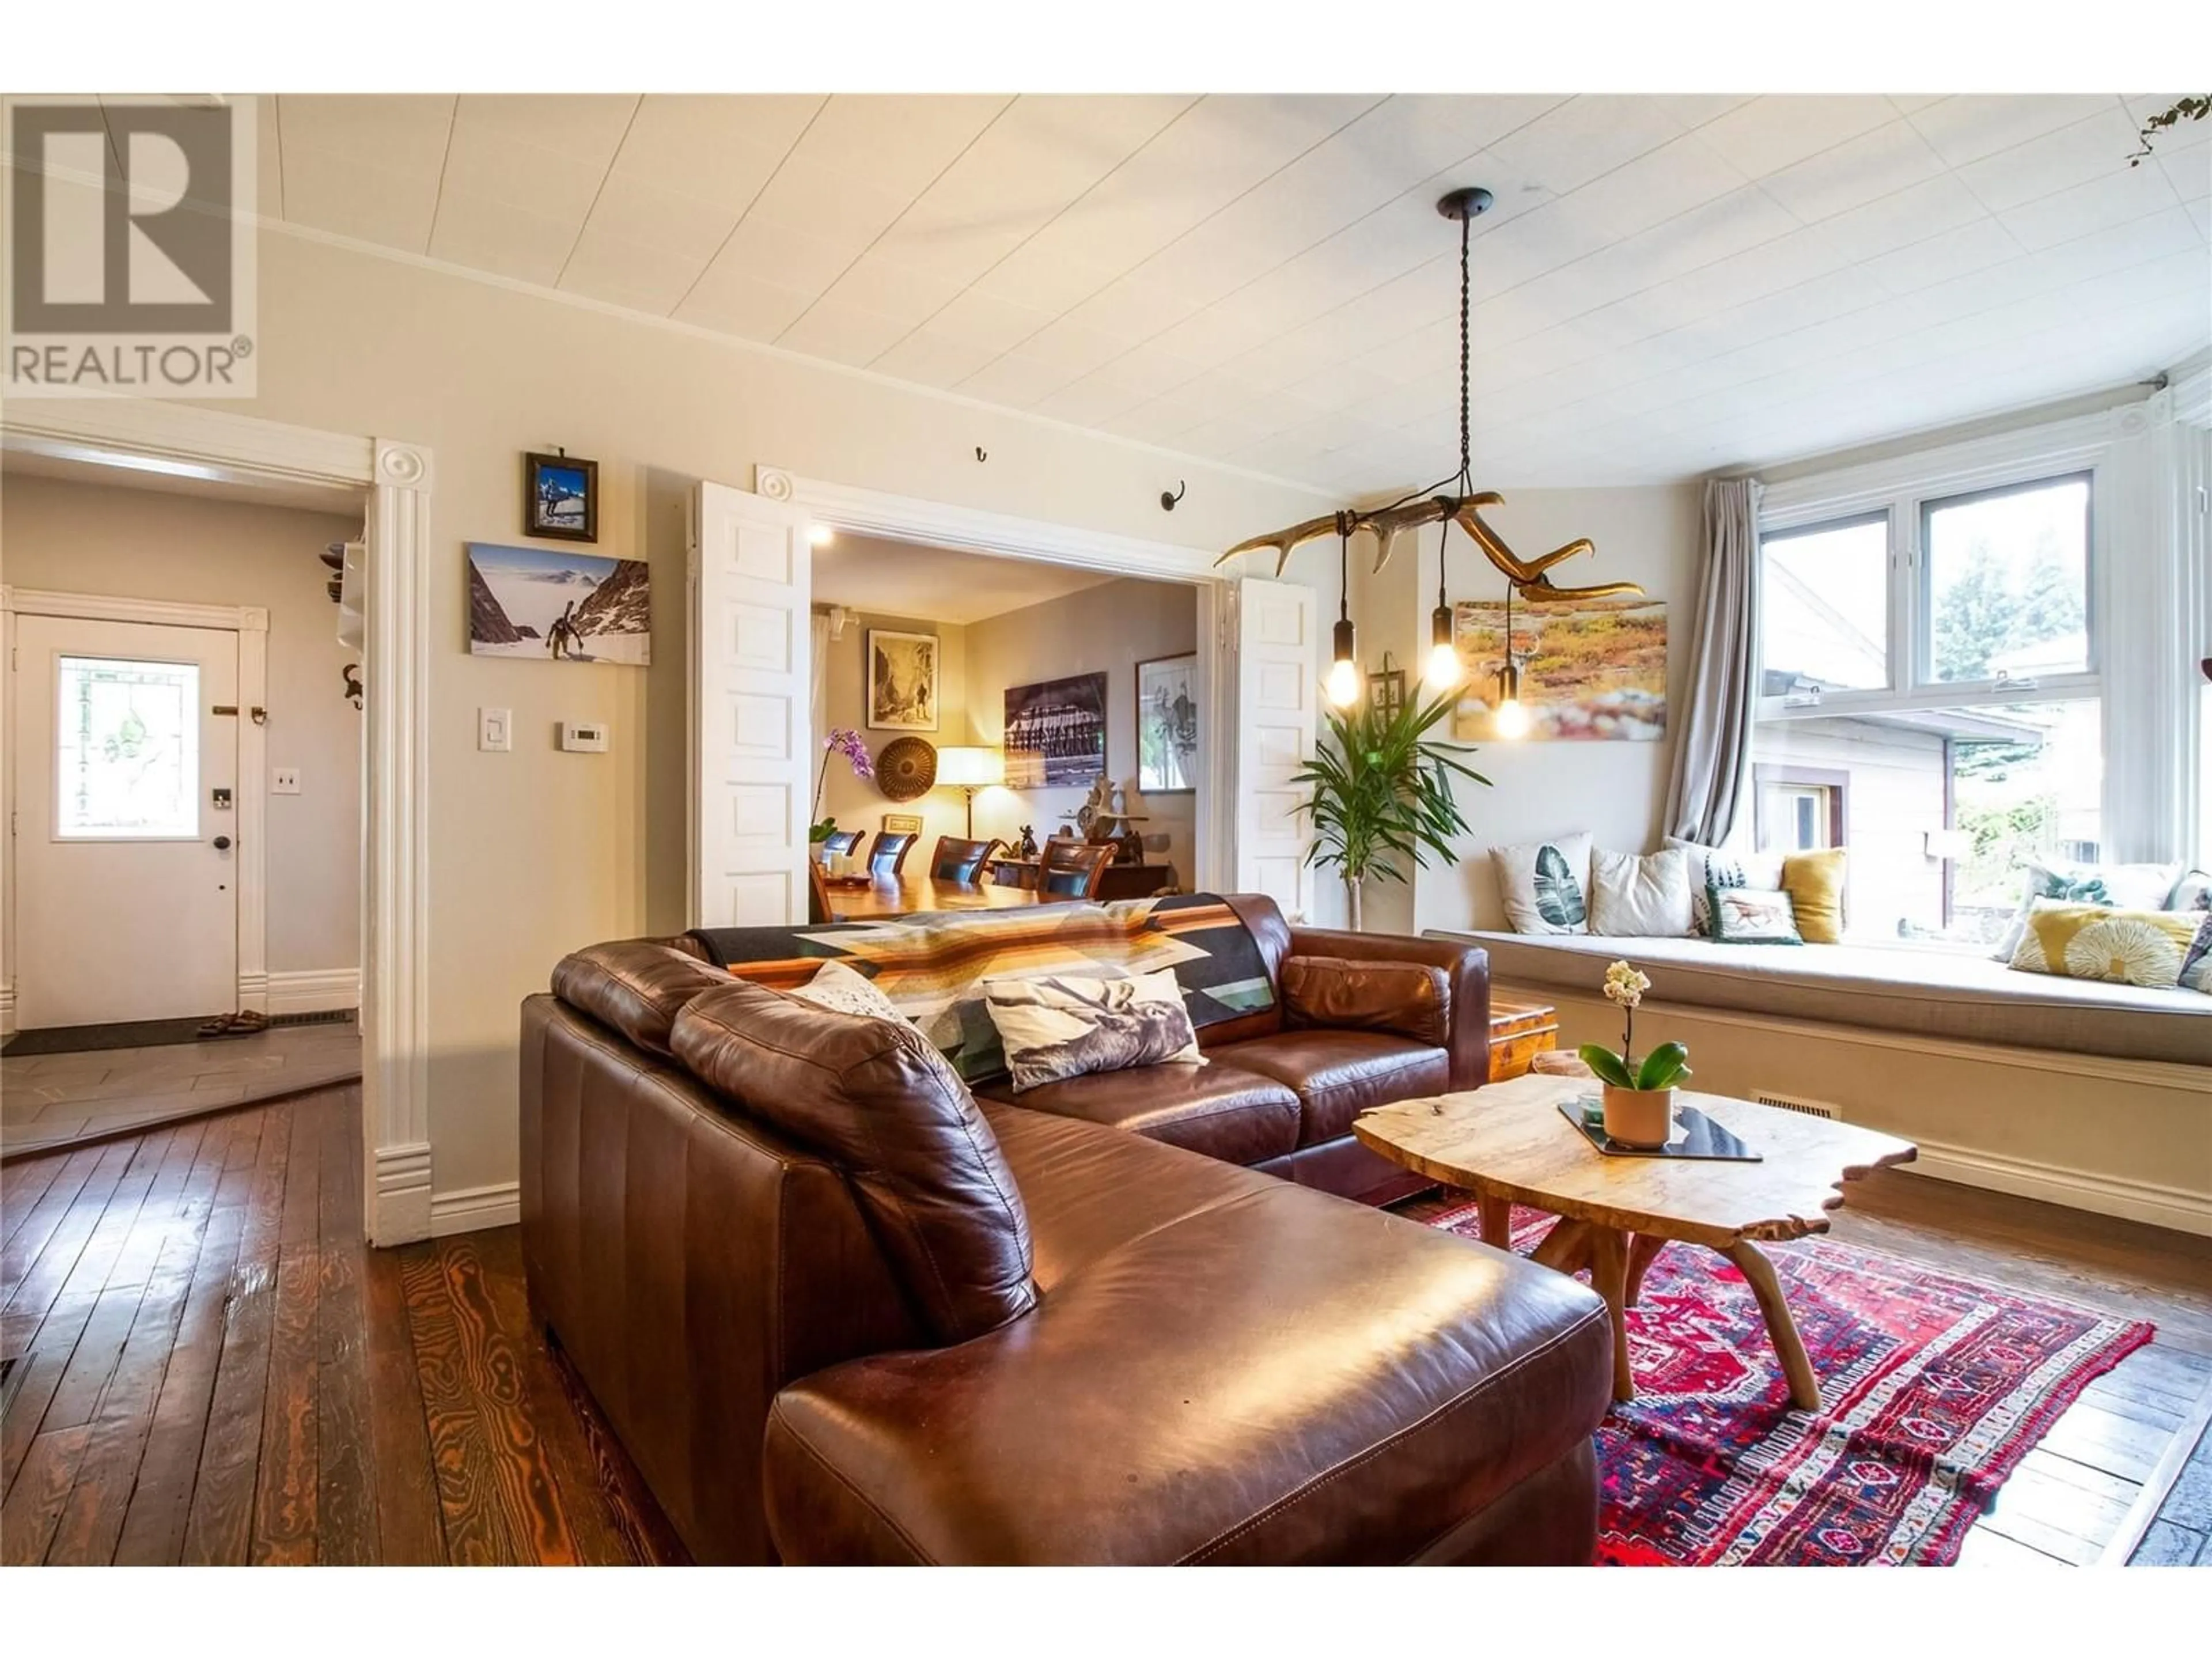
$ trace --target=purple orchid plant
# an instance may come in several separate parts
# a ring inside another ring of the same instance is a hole
[[[827,772],[833,756],[842,756],[848,761],[855,777],[865,780],[873,777],[873,763],[860,732],[848,728],[833,728],[823,740],[823,757],[818,772],[813,806],[817,819],[809,826],[810,843],[819,844],[836,830],[835,817],[819,817]]]

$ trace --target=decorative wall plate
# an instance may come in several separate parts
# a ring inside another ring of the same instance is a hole
[[[933,745],[919,737],[907,736],[888,742],[876,756],[876,775],[883,794],[892,801],[903,802],[917,799],[933,787],[937,770],[937,753]]]

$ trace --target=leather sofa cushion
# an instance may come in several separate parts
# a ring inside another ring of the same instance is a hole
[[[1015,1095],[1007,1082],[983,1086],[985,1097],[1046,1113],[1109,1126],[1236,1164],[1250,1164],[1291,1152],[1297,1144],[1302,1113],[1295,1091],[1279,1082],[1218,1061],[1201,1066],[1167,1064],[1079,1077],[1044,1085]]]
[[[1281,972],[1281,990],[1288,1024],[1292,1027],[1325,1027],[1389,1032],[1441,1048],[1449,1042],[1451,1014],[1449,981],[1441,968],[1418,963],[1370,961],[1316,956],[1295,956],[1285,961]]]
[[[678,1014],[672,1030],[673,1054],[687,1069],[741,1108],[841,1169],[926,1328],[943,1343],[961,1343],[1033,1309],[1032,1244],[1023,1200],[989,1125],[945,1059],[910,1024],[825,1011],[738,981],[696,998]]]
[[[1286,1031],[1213,1051],[1216,1060],[1277,1079],[1297,1092],[1302,1109],[1300,1146],[1310,1146],[1349,1133],[1353,1118],[1370,1108],[1413,1097],[1448,1091],[1450,1084],[1449,1056],[1443,1048],[1383,1032],[1310,1028]]]
[[[566,957],[555,967],[550,987],[560,1000],[609,1026],[635,1044],[659,1055],[669,1055],[671,1028],[677,1013],[696,995],[729,985],[729,975],[682,950],[653,941],[635,940],[599,945]]]
[[[1609,1404],[1611,1343],[1601,1304],[1576,1281],[1465,1240],[1109,1129],[1012,1108],[990,1109],[1010,1165],[1033,1200],[1042,1297],[1034,1316],[953,1352],[881,1354],[840,1364],[784,1388],[771,1409],[763,1455],[768,1509],[777,1549],[788,1562],[1381,1564],[1422,1558],[1487,1507],[1565,1459],[1577,1534],[1585,1538],[1595,1495],[1583,1449]]]

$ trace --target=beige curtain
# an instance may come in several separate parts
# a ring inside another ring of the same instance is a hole
[[[817,611],[811,613],[811,728],[813,747],[817,752],[827,734],[826,694],[826,672],[830,644],[830,619],[826,612]]]
[[[1708,481],[1704,502],[1705,554],[1694,620],[1691,678],[1686,708],[1678,726],[1666,818],[1668,834],[1716,847],[1726,841],[1750,794],[1752,731],[1759,690],[1758,507],[1764,487],[1754,478]]]

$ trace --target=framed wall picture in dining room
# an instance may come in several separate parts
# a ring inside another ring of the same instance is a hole
[[[872,629],[867,630],[866,724],[870,729],[933,732],[939,730],[939,641],[937,635]]]
[[[1104,775],[1108,674],[1101,672],[1009,688],[1005,692],[1004,744],[1006,786],[1011,788],[1088,785]]]
[[[924,819],[918,814],[885,812],[880,816],[882,832],[888,835],[902,834],[920,835],[924,828]]]
[[[1136,717],[1139,793],[1147,794],[1194,792],[1198,765],[1199,714],[1196,689],[1196,652],[1143,661],[1136,663]]]

